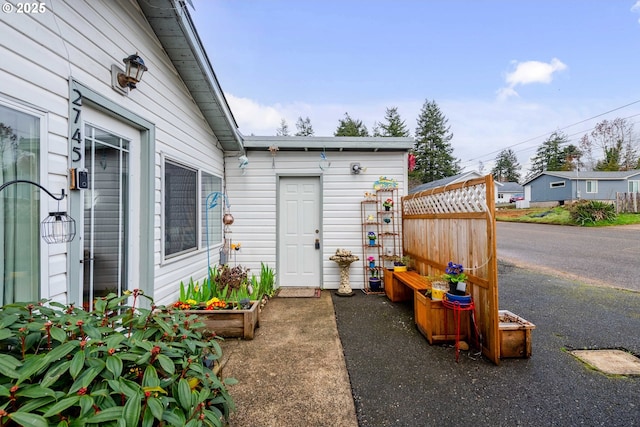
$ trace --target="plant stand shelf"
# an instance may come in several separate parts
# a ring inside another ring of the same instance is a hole
[[[401,245],[399,196],[397,187],[376,188],[375,193],[367,193],[361,203],[362,242],[363,248],[363,272],[364,284],[363,291],[367,294],[385,294],[388,286],[387,275],[383,274],[385,269],[392,265],[393,260],[398,259],[400,255]],[[368,280],[373,276],[381,279],[380,288],[374,289]],[[370,244],[368,238],[369,232],[376,233],[374,244]],[[388,200],[392,200],[392,206],[387,208],[383,204]],[[369,262],[373,262],[373,267],[370,266]],[[368,261],[371,256],[373,261]]]

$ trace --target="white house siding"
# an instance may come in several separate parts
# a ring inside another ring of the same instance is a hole
[[[331,165],[323,170],[319,167],[320,151],[278,151],[274,159],[265,147],[264,151],[248,151],[249,163],[243,175],[235,158],[227,158],[227,190],[234,220],[231,230],[232,241],[241,243],[241,249],[235,255],[235,262],[249,268],[252,273],[259,274],[261,261],[273,268],[277,265],[276,254],[276,213],[277,175],[290,176],[321,176],[322,224],[321,237],[323,288],[337,289],[339,285],[339,272],[336,263],[328,259],[339,248],[349,249],[362,260],[363,252],[360,203],[364,198],[364,193],[373,191],[373,183],[382,176],[398,180],[400,196],[406,193],[406,151],[365,152],[343,151],[327,151],[326,155]],[[363,288],[364,280],[361,260],[351,265],[351,286],[355,289]],[[366,170],[358,175],[350,174],[350,165],[358,161]]]
[[[103,96],[154,124],[156,132],[155,149],[154,266],[156,303],[168,303],[178,294],[177,282],[192,276],[204,275],[206,271],[206,251],[201,250],[188,256],[165,262],[162,258],[162,159],[166,157],[219,176],[223,174],[222,150],[216,146],[216,139],[135,2],[131,1],[46,1],[46,12],[41,14],[0,14],[0,58],[0,98],[31,106],[44,112],[48,133],[42,136],[41,162],[44,166],[40,182],[49,189],[67,188],[68,144],[69,76]],[[41,287],[41,297],[67,301],[67,252],[64,245],[47,246],[43,242],[42,247],[50,261],[41,267],[45,273]],[[111,89],[111,65],[115,64],[124,69],[122,58],[138,52],[149,68],[138,88],[125,97]],[[43,216],[50,206],[43,202]]]

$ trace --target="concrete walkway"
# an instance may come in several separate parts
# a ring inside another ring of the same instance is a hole
[[[341,343],[338,334],[330,291],[323,291],[320,298],[274,298],[267,303],[260,315],[260,326],[256,331],[254,339],[249,341],[228,339],[223,342],[223,376],[236,378],[240,382],[229,389],[238,410],[232,414],[230,425],[240,427],[326,426],[331,427],[354,427],[358,425]]]

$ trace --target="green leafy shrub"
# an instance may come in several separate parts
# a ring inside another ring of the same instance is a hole
[[[584,200],[572,205],[570,209],[570,217],[573,222],[584,226],[587,223],[592,223],[594,224],[600,221],[614,221],[617,216],[614,205],[607,203],[593,200],[589,201]]]
[[[198,329],[204,326],[195,316],[186,316],[178,311],[136,308],[136,301],[143,296],[140,290],[119,297],[113,294],[96,300],[94,311],[90,312],[50,301],[11,304],[0,308],[0,426],[22,425],[35,427],[58,426],[223,426],[235,405],[225,386],[235,383],[233,379],[222,380],[214,372],[216,362],[222,355],[216,336],[204,336]],[[124,305],[130,297],[133,301],[131,306]]]

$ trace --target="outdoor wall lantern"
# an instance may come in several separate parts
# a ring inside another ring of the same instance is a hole
[[[41,222],[41,232],[43,240],[49,244],[56,243],[64,243],[71,242],[74,238],[76,234],[76,225],[75,220],[62,211],[50,212],[48,217]],[[13,180],[5,183],[0,186],[0,192],[10,185],[20,183],[27,183],[38,187],[44,191],[55,200],[60,201],[64,199],[65,195],[64,189],[61,190],[61,196],[57,197],[39,184],[35,182],[27,180]]]
[[[350,167],[351,171],[351,174],[359,174],[362,172],[362,168],[360,163],[351,163]]]
[[[125,72],[119,72],[117,75],[117,83],[123,88],[136,89],[136,84],[141,81],[143,73],[148,70],[144,63],[143,59],[136,53],[122,59],[126,66]]]

